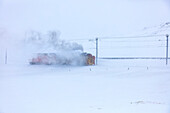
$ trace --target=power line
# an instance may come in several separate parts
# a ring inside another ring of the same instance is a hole
[[[167,40],[134,40],[136,41],[132,40],[130,41],[128,40],[129,41],[126,40],[124,41],[112,40],[107,41],[109,40],[106,41],[105,39],[104,41],[101,42],[165,42]]]
[[[158,46],[150,45],[146,45],[144,46],[103,46],[99,49],[107,49],[120,48],[135,48],[133,49],[138,48],[163,48],[167,46]]]
[[[106,37],[99,37],[97,38],[101,40],[102,38],[102,40],[105,39],[125,39],[138,38],[139,39],[140,38],[144,38],[148,37],[149,38],[154,37],[158,37],[167,36],[162,34],[160,35],[142,35],[136,36],[138,35],[134,36],[114,36],[108,37],[110,36]],[[84,40],[89,41],[95,41],[95,38],[88,38],[84,39],[86,38],[80,39],[77,38],[73,39],[68,39],[68,41],[86,41]]]
[[[114,48],[107,48],[110,46],[103,46],[99,49],[102,50],[103,50],[110,49],[108,50],[115,48],[122,48],[120,49],[124,48],[122,49],[135,48],[133,49],[138,48],[165,48],[167,46],[157,46],[150,45],[146,46],[111,46]],[[95,50],[97,48],[85,48],[91,50]],[[169,48],[170,48],[170,47],[169,46]]]
[[[99,37],[99,39],[109,39],[122,38],[120,39],[125,38],[139,38],[150,37],[148,38],[154,37],[158,37],[167,36],[165,35],[161,34],[163,35],[145,35],[141,36],[143,35],[139,36],[122,36],[108,37]]]

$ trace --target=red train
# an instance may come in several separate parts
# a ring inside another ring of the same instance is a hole
[[[62,65],[70,65],[74,64],[79,65],[95,65],[95,56],[91,55],[93,54],[87,53],[83,53],[78,56],[79,57],[71,58],[65,58],[60,56],[55,53],[40,53],[36,54],[36,56],[30,60],[30,64],[32,65],[37,64],[42,64],[51,65],[55,64]]]

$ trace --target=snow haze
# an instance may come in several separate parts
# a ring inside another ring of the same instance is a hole
[[[156,24],[166,22],[170,20],[170,6],[168,0],[144,0],[140,1],[132,0],[131,1],[127,0],[92,0],[94,1],[88,0],[29,0],[1,0],[0,5],[0,29],[9,31],[13,31],[16,33],[22,33],[28,30],[35,30],[44,32],[50,30],[60,30],[62,34],[61,33],[61,37],[68,38],[76,37],[81,38],[87,37],[89,38],[99,36],[111,36],[127,34],[132,33],[141,29],[147,26],[152,26]]]
[[[166,48],[166,39],[165,34],[170,34],[170,0],[0,0],[0,113],[170,113],[170,59],[165,65],[165,59],[116,59],[102,59],[102,57],[148,57],[165,58]],[[98,65],[88,66],[56,65],[30,65],[29,60],[33,53],[56,53],[61,59],[65,57],[75,59],[83,52],[87,52],[95,55],[96,45],[95,38],[98,37],[99,53]]]

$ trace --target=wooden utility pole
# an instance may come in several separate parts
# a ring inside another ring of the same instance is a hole
[[[168,39],[169,35],[167,33],[166,38],[166,65],[168,65]]]
[[[96,38],[96,66],[98,63],[98,38]]]
[[[5,64],[7,64],[7,56],[8,58],[7,54],[7,50],[6,48],[5,55]]]

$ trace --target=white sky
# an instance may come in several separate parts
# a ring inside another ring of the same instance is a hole
[[[24,32],[30,30],[46,31],[51,30],[57,30],[61,31],[62,37],[81,37],[88,36],[86,37],[97,36],[111,36],[127,34],[132,33],[141,29],[144,27],[151,26],[170,21],[170,4],[169,0],[0,0],[0,29],[3,29],[20,33],[20,32]]]

